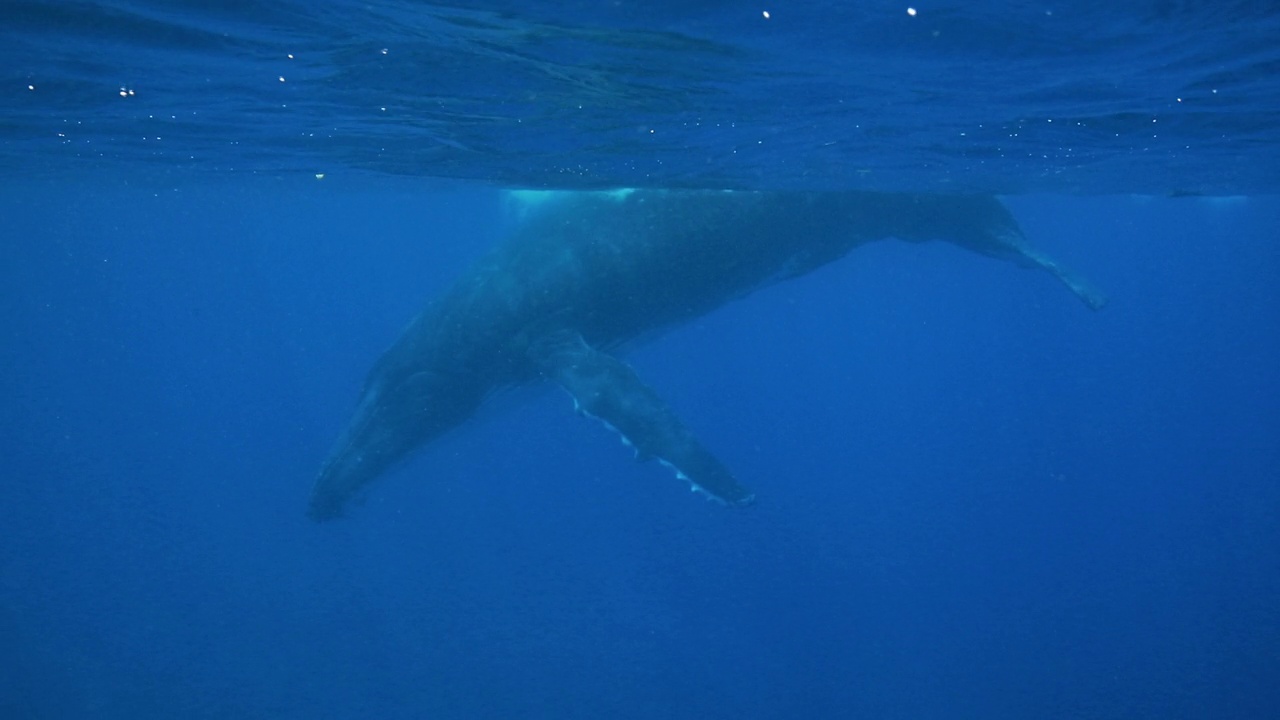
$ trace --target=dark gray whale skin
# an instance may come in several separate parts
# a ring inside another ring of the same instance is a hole
[[[638,191],[549,193],[531,205],[515,233],[459,278],[443,296],[431,302],[369,372],[355,415],[322,469],[311,495],[310,515],[317,520],[341,516],[349,501],[410,453],[468,419],[494,390],[548,378],[571,393],[579,410],[615,428],[641,459],[657,458],[695,488],[729,505],[748,504],[753,498],[632,370],[608,352],[639,336],[702,314],[766,285],[801,275],[839,258],[863,243],[886,237],[910,241],[945,240],[975,252],[1050,272],[1094,310],[1105,302],[1097,292],[1030,247],[1010,212],[990,196],[897,194],[865,192]]]

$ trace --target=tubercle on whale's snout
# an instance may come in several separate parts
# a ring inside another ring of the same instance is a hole
[[[443,372],[430,368],[385,364],[368,382],[352,419],[335,444],[327,462],[322,467],[312,488],[307,514],[314,520],[325,521],[342,517],[348,507],[361,500],[378,479],[408,458],[414,450],[463,423],[484,400],[487,384],[476,382],[472,372]]]
[[[333,502],[332,500],[313,495],[309,503],[307,511],[307,517],[312,520],[318,522],[325,522],[339,519],[344,516],[343,509],[345,504],[340,502]]]
[[[349,470],[344,472],[342,467],[346,460],[345,453],[339,453],[327,461],[320,473],[312,489],[308,505],[307,515],[310,519],[320,522],[338,519],[344,516],[344,510],[359,487],[359,483],[353,481],[353,475]]]

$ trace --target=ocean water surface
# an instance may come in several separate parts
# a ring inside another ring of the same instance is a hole
[[[6,2],[0,8],[0,717],[23,718],[1272,718],[1280,702],[1280,201],[1280,12],[1267,3],[971,3],[295,2]],[[765,289],[636,346],[624,357],[758,496],[752,508],[730,510],[698,498],[653,463],[632,463],[614,435],[574,414],[564,394],[540,385],[503,394],[493,408],[396,469],[343,519],[319,524],[305,517],[311,483],[354,407],[364,374],[429,299],[520,223],[503,190],[622,187],[998,193],[1033,243],[1107,292],[1108,307],[1091,313],[1048,277],[942,244],[872,243],[805,277]]]

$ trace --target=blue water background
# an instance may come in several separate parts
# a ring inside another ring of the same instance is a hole
[[[689,150],[679,170],[645,176],[649,155],[592,128],[563,127],[536,157],[498,147],[436,159],[415,153],[422,127],[388,122],[381,130],[408,149],[378,156],[350,136],[335,147],[288,143],[298,117],[368,130],[356,116],[323,108],[267,119],[200,92],[202,76],[184,75],[166,101],[225,114],[229,124],[174,135],[158,154],[124,133],[140,116],[70,102],[62,114],[29,105],[25,78],[4,111],[0,292],[0,716],[20,718],[532,717],[1271,718],[1280,704],[1280,270],[1274,137],[1242,128],[1273,129],[1275,82],[1251,48],[1275,18],[1244,15],[1219,28],[1192,3],[1139,4],[1185,32],[1114,51],[1162,68],[1161,58],[1238,56],[1236,109],[1182,128],[1207,143],[1150,162],[1099,139],[1077,146],[1091,162],[1066,166],[1016,156],[977,177],[944,153],[903,171],[920,147],[948,148],[947,134],[883,139],[870,177],[802,151],[828,136],[793,124],[786,106],[754,107],[755,121],[799,142],[726,166]],[[495,186],[559,179],[563,185],[732,183],[781,187],[939,185],[1000,191],[1033,242],[1108,291],[1110,307],[1093,314],[1049,278],[941,244],[874,243],[806,278],[770,288],[666,334],[626,358],[758,495],[752,509],[732,512],[691,495],[662,468],[632,463],[614,435],[574,415],[564,394],[544,387],[519,391],[385,480],[349,520],[317,525],[303,516],[311,481],[349,414],[366,369],[427,300],[511,226]],[[190,43],[138,43],[164,34],[149,24],[113,44],[99,17],[131,9],[240,42],[308,15],[297,5],[237,5],[219,21],[178,3],[100,3],[76,8],[87,20],[25,27],[27,39],[54,37],[44,74],[70,86],[106,67],[133,67],[147,49],[168,68],[197,55],[211,77],[239,77],[244,68]],[[559,24],[644,30],[646,13],[597,15],[589,5],[565,5]],[[73,113],[101,125],[64,144],[41,134]],[[595,175],[567,177],[549,159],[590,147]],[[450,119],[430,131],[503,137],[501,127]],[[372,21],[329,39],[376,46],[385,27]],[[999,4],[946,11],[999,30]],[[1215,198],[1131,196],[1183,190],[1235,195]],[[797,162],[836,169],[806,184]],[[79,43],[92,47],[89,69],[68,62]],[[386,4],[398,13],[440,13],[426,5]],[[15,2],[26,18],[59,4]],[[472,76],[502,86],[506,78],[486,65]],[[1108,36],[1143,26],[1119,15]],[[900,113],[922,128],[931,123],[915,106]],[[958,87],[971,64],[935,82]],[[533,24],[511,7],[503,22]],[[345,18],[355,6],[320,5]]]

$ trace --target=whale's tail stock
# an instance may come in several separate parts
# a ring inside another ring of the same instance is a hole
[[[925,196],[916,200],[920,207],[929,207],[923,214],[926,221],[937,223],[932,229],[936,235],[973,252],[1012,262],[1022,267],[1043,270],[1056,278],[1092,310],[1099,310],[1108,303],[1105,294],[1087,280],[1064,268],[1055,260],[1032,246],[1010,211],[1000,200],[992,196],[963,196]]]
[[[1078,275],[1063,268],[1053,259],[1039,252],[1024,245],[1021,249],[1021,254],[1027,261],[1030,267],[1040,268],[1050,273],[1061,282],[1092,310],[1101,310],[1107,303],[1107,298],[1103,292],[1087,280]]]

